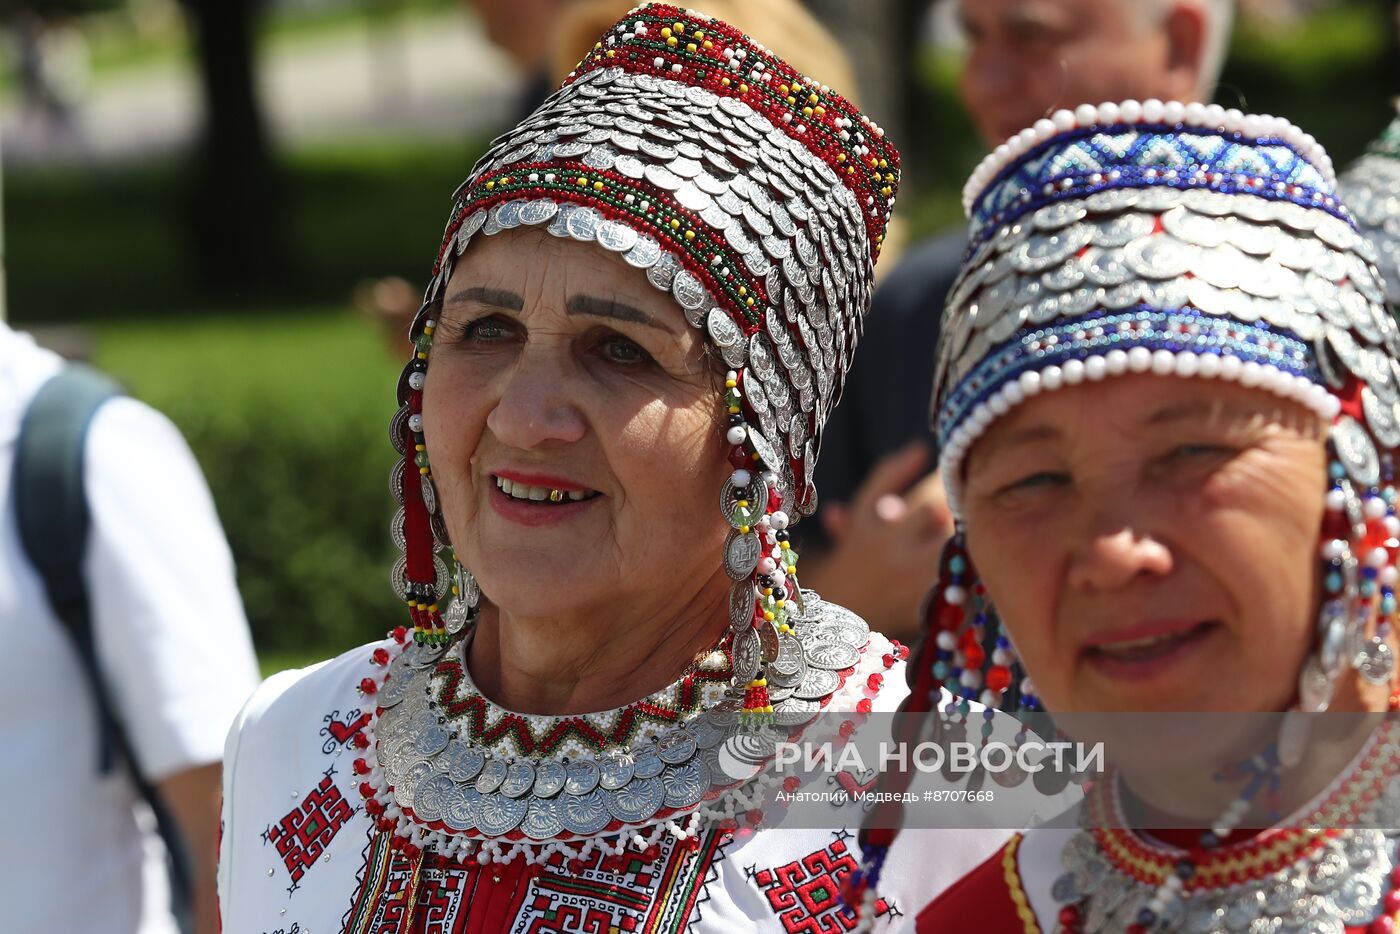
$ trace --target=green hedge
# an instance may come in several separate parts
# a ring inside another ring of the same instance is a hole
[[[237,561],[241,588],[259,652],[287,656],[326,654],[375,637],[399,621],[403,613],[387,582],[392,553],[387,530],[393,504],[388,491],[388,473],[397,456],[389,444],[387,426],[395,407],[393,395],[400,366],[370,323],[349,311],[328,311],[98,327],[96,362],[125,382],[133,394],[166,412],[186,435],[208,479]]]

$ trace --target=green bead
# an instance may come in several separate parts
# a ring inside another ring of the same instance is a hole
[[[421,468],[425,468],[429,466],[428,456],[426,452],[420,452],[415,455],[415,464]]]
[[[419,336],[414,342],[417,349],[421,352],[426,352],[430,350],[432,345],[432,335],[425,333]]]

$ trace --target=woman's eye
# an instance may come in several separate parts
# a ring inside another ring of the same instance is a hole
[[[601,350],[605,358],[612,362],[627,365],[639,365],[651,361],[650,355],[635,342],[627,338],[617,335],[605,338],[601,343]]]
[[[450,319],[439,321],[437,334],[451,344],[468,346],[500,343],[513,339],[516,329],[512,322],[496,315],[490,315],[479,319],[464,322]]]
[[[512,330],[507,322],[496,316],[489,316],[466,324],[463,329],[463,338],[470,342],[493,342],[506,339],[511,336]]]
[[[997,496],[1037,491],[1062,485],[1068,481],[1067,475],[1061,473],[1041,472],[1029,475],[1004,485],[997,490]]]
[[[1222,445],[1202,443],[1180,445],[1172,449],[1168,456],[1168,460],[1189,460],[1225,456],[1234,453],[1233,449]]]

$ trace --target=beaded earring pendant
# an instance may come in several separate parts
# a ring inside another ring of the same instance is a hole
[[[967,557],[963,534],[960,528],[947,546],[943,569],[927,614],[926,627],[936,653],[931,665],[934,691],[947,685],[954,695],[966,701],[977,701],[989,709],[1006,708],[1014,698],[1019,709],[1040,710],[1031,680],[1022,676],[1012,640],[1003,631],[994,607]]]
[[[422,401],[436,324],[432,309],[420,315],[411,334],[414,352],[399,381],[400,408],[391,422],[390,441],[402,456],[391,472],[391,491],[400,506],[391,523],[391,538],[402,553],[391,570],[391,581],[397,594],[406,602],[412,627],[412,642],[424,652],[437,652],[477,617],[481,592],[473,576],[456,561],[438,505],[424,431]],[[441,604],[450,591],[455,598],[444,613]],[[444,555],[451,559],[454,571],[449,571]]]
[[[730,601],[730,625],[733,633],[734,687],[743,689],[742,725],[752,730],[773,724],[775,712],[768,692],[768,667],[778,659],[793,632],[793,610],[801,608],[802,595],[797,576],[798,553],[791,547],[788,515],[782,508],[784,496],[781,479],[773,469],[778,459],[761,435],[751,431],[743,410],[742,371],[732,369],[726,373],[724,399],[726,419],[725,440],[729,447],[728,461],[734,469],[721,495],[722,514],[731,528],[723,555],[727,574],[734,580]]]
[[[1389,455],[1377,456],[1373,472],[1355,458],[1355,439],[1343,458],[1334,439],[1329,445],[1329,482],[1320,550],[1324,599],[1319,617],[1317,649],[1306,662],[1299,682],[1299,709],[1313,713],[1327,709],[1339,677],[1348,666],[1358,672],[1366,682],[1377,685],[1390,684],[1395,672],[1395,659],[1389,641],[1395,627],[1397,610],[1395,587],[1400,575],[1395,563],[1400,550],[1400,519],[1395,512],[1397,493],[1394,484],[1394,463]]]

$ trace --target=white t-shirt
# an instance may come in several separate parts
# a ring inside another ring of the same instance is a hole
[[[60,359],[0,323],[0,636],[10,648],[0,686],[0,739],[9,797],[0,837],[0,927],[8,934],[150,934],[173,931],[159,843],[138,827],[138,796],[123,766],[99,775],[96,710],[69,636],[50,610],[41,579],[27,560],[17,533],[13,465],[21,419],[39,387],[62,366]],[[219,761],[229,724],[257,681],[257,670],[229,551],[202,475],[181,435],[165,417],[135,400],[119,397],[104,404],[93,419],[86,442],[86,491],[92,520],[86,566],[97,655],[116,708],[147,777],[156,782],[183,770]]]

